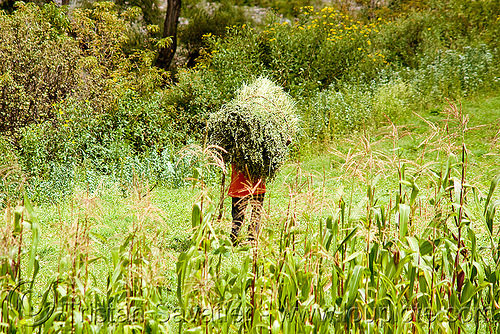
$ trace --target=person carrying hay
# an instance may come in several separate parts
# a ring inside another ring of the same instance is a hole
[[[258,236],[260,219],[265,191],[265,182],[273,179],[284,162],[288,153],[288,147],[297,130],[299,121],[296,115],[295,102],[282,88],[266,78],[260,77],[248,85],[243,85],[236,94],[235,98],[226,104],[219,110],[210,115],[207,124],[207,136],[208,144],[221,148],[221,153],[223,160],[232,164],[232,178],[228,193],[232,200],[232,211],[233,223],[231,231],[231,240],[235,243],[241,228],[244,216],[244,212],[249,203],[253,205],[251,222],[249,226],[249,240],[256,240]]]

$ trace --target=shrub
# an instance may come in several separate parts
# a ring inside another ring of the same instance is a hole
[[[179,185],[184,174],[177,174],[178,168],[174,168],[175,174],[171,173],[169,165],[176,163],[173,153],[174,147],[171,136],[172,131],[166,109],[161,108],[161,94],[152,95],[148,100],[140,98],[137,92],[129,91],[117,100],[116,107],[103,114],[94,114],[90,101],[82,101],[68,100],[55,106],[56,118],[50,123],[32,124],[20,130],[19,150],[11,152],[19,161],[21,173],[28,177],[30,196],[37,201],[51,200],[50,193],[58,198],[72,191],[74,182],[79,181],[92,184],[86,177],[79,177],[79,170],[87,171],[131,184],[134,175],[140,175],[152,182],[158,181],[169,186]]]
[[[381,124],[389,121],[401,121],[412,111],[413,103],[416,93],[411,85],[393,74],[393,78],[382,76],[368,84],[345,84],[338,87],[333,86],[316,94],[313,98],[304,101],[302,108],[303,126],[310,140],[317,141],[331,141],[338,135],[344,135]]]
[[[335,135],[348,133],[357,130],[370,119],[372,103],[371,98],[371,93],[363,88],[354,86],[338,90],[332,87],[319,93],[309,101],[308,107],[304,111],[304,124],[305,130],[312,140],[327,141],[333,139]]]
[[[164,18],[160,9],[158,0],[131,0],[127,1],[123,0],[115,0],[115,4],[121,8],[125,11],[133,7],[137,7],[141,9],[143,25],[145,26],[150,25],[159,25]]]
[[[231,28],[225,38],[209,35],[205,36],[206,48],[194,72],[183,72],[177,85],[167,96],[166,103],[174,106],[179,119],[184,119],[186,124],[196,124],[188,130],[201,132],[208,112],[216,110],[225,102],[233,98],[233,92],[244,82],[256,76],[264,74],[278,83],[297,100],[305,102],[301,105],[306,132],[311,138],[325,140],[337,133],[344,133],[387,120],[385,115],[394,120],[404,117],[411,109],[420,110],[428,104],[442,101],[443,97],[457,97],[467,95],[490,84],[495,76],[494,55],[487,47],[482,46],[446,51],[446,28],[438,11],[412,11],[389,22],[379,19],[364,23],[332,7],[316,10],[311,7],[303,7],[297,21],[292,23],[272,14],[268,17],[266,26],[259,30],[245,25]]]
[[[104,117],[98,130],[103,135],[107,132],[115,133],[119,135],[121,140],[130,144],[131,148],[136,152],[144,152],[149,148],[155,147],[160,148],[169,144],[171,131],[170,123],[167,117],[167,111],[161,105],[161,97],[160,93],[153,94],[148,99],[144,99],[136,92],[129,90],[118,100],[116,109],[102,116]]]
[[[181,70],[178,75],[178,82],[169,87],[162,92],[162,105],[166,112],[166,116],[171,130],[169,134],[173,143],[177,146],[185,145],[191,141],[202,140],[208,115],[211,112],[219,109],[229,98],[229,97],[218,89],[223,87],[215,84],[215,78],[209,73],[203,73],[198,71],[188,70]]]
[[[498,18],[500,14],[500,3],[495,0],[484,0],[480,1],[468,0],[455,0],[453,1],[430,1],[430,9],[434,10],[441,21],[439,25],[443,27],[443,40],[449,42],[450,48],[455,44],[468,45],[478,43],[486,43],[492,50],[500,45],[497,38],[500,31],[500,21]]]
[[[232,2],[234,2],[238,5],[253,6],[266,7],[271,8],[278,13],[285,16],[290,18],[298,16],[302,7],[309,6],[322,5],[322,1],[314,0],[236,0]]]
[[[70,96],[78,84],[79,76],[77,66],[80,55],[80,51],[76,42],[61,32],[69,23],[64,12],[53,4],[48,4],[41,8],[31,3],[18,3],[17,9],[10,15],[0,12],[0,119],[0,133],[6,133],[12,136],[17,135],[22,127],[31,124],[53,119],[55,115],[52,107],[54,103]]]
[[[439,99],[443,97],[454,99],[469,95],[473,92],[490,87],[494,87],[494,76],[498,74],[498,69],[495,65],[492,54],[484,44],[477,47],[465,47],[463,51],[445,50],[441,50],[434,56],[423,55],[420,59],[420,65],[418,71],[402,72],[403,75],[408,77],[412,85],[417,89],[421,96],[427,99]]]
[[[127,57],[120,47],[127,41],[127,34],[130,24],[133,12],[120,15],[113,8],[113,3],[95,3],[92,9],[76,8],[70,19],[62,9],[50,4],[39,7],[33,4],[19,4],[18,8],[10,15],[0,13],[0,115],[4,121],[0,125],[0,132],[12,135],[19,133],[19,129],[26,125],[48,121],[54,122],[57,115],[53,106],[63,100],[71,99],[88,100],[92,106],[93,113],[103,113],[112,108],[116,97],[128,89],[133,89],[145,95],[151,93],[163,79],[163,73],[151,67],[154,54],[144,50]]]
[[[196,58],[200,57],[200,51],[203,46],[203,36],[209,34],[224,37],[228,27],[237,25],[240,26],[247,21],[243,11],[238,7],[234,6],[228,1],[223,1],[220,3],[207,3],[203,2],[200,4],[188,6],[182,15],[190,21],[187,25],[179,27],[179,39],[181,43],[185,44],[188,54],[187,67],[194,67]]]
[[[386,67],[386,60],[373,43],[374,37],[379,31],[381,24],[376,22],[365,24],[331,7],[326,7],[317,12],[312,7],[301,8],[302,13],[297,22],[292,23],[272,14],[268,17],[268,22],[262,31],[245,26],[231,29],[226,38],[222,39],[211,36],[206,39],[208,52],[203,55],[199,68],[204,69],[212,76],[219,87],[227,86],[234,87],[233,82],[240,83],[248,77],[264,74],[270,77],[281,85],[294,97],[305,96],[313,96],[316,90],[327,88],[333,83],[348,80],[363,73],[365,80],[370,81],[381,68]]]
[[[373,94],[372,120],[373,124],[380,124],[380,122],[386,122],[388,118],[393,122],[404,120],[412,111],[412,103],[414,100],[416,93],[411,85],[401,79],[396,79],[396,80],[383,84],[376,88]]]
[[[385,56],[386,61],[397,67],[406,67],[415,68],[418,64],[418,56],[424,52],[435,52],[435,50],[440,48],[439,35],[439,26],[436,27],[437,18],[428,12],[412,12],[406,16],[401,17],[386,23],[380,28],[380,34],[377,34],[374,43],[380,48],[380,52]]]
[[[131,21],[138,12],[133,9],[121,14],[116,11],[112,3],[95,3],[92,8],[76,8],[69,19],[64,10],[50,3],[40,8],[32,4],[21,4],[10,16],[1,12],[0,33],[0,90],[4,90],[0,98],[0,115],[2,119],[0,131],[15,147],[15,153],[23,171],[27,176],[38,178],[57,176],[54,171],[66,169],[91,161],[95,170],[109,174],[113,168],[112,163],[132,152],[143,152],[153,147],[162,150],[170,144],[168,119],[160,105],[160,96],[152,94],[164,78],[164,72],[151,67],[155,56],[152,51],[142,50],[126,56],[121,47],[126,43]]]
[[[195,69],[196,75],[204,78],[204,81],[210,83],[210,87],[216,87],[216,94],[220,94],[220,99],[224,100],[228,100],[234,97],[234,92],[240,87],[243,82],[251,80],[255,76],[265,73],[265,68],[260,60],[261,54],[264,51],[259,48],[259,34],[249,26],[244,25],[240,27],[230,28],[225,38],[221,39],[216,36],[210,34],[205,36],[206,48],[198,64]]]
[[[96,112],[105,112],[113,107],[116,97],[131,89],[139,92],[142,96],[146,96],[154,92],[163,81],[166,72],[153,67],[154,52],[150,50],[138,50],[127,56],[123,50],[123,46],[128,42],[132,23],[141,12],[134,7],[121,14],[116,9],[112,2],[97,2],[90,8],[78,8],[72,13],[71,28],[71,33],[78,42],[83,54],[79,63],[81,70],[81,79],[78,85],[79,90],[75,97],[81,100],[90,100]]]

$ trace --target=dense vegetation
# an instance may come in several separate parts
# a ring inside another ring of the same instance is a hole
[[[268,332],[277,333],[327,333],[335,331],[399,333],[416,332],[494,332],[500,330],[500,245],[498,221],[498,136],[500,68],[500,3],[494,0],[416,1],[395,0],[379,6],[367,1],[337,6],[305,1],[225,1],[221,3],[185,2],[175,68],[171,73],[154,67],[157,50],[170,42],[161,38],[161,11],[158,2],[95,2],[59,7],[54,4],[4,3],[0,18],[0,206],[4,214],[0,238],[0,327],[7,332],[154,333],[174,331],[196,333]],[[270,186],[260,243],[232,248],[228,236],[229,212],[221,210],[224,198],[220,182],[225,165],[205,146],[207,118],[234,98],[239,87],[262,75],[271,79],[295,99],[301,128],[291,147],[291,162]],[[264,6],[276,7],[257,17]]]

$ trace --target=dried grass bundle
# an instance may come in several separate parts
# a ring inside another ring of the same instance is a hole
[[[225,161],[235,164],[238,169],[247,170],[251,178],[273,178],[285,160],[288,152],[287,143],[293,139],[298,127],[298,120],[296,113],[295,103],[291,97],[269,79],[261,77],[255,80],[252,84],[243,86],[237,93],[236,97],[216,112],[210,115],[207,126],[209,144],[221,146],[227,153],[222,154]]]

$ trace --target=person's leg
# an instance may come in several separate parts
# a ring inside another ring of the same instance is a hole
[[[247,198],[232,197],[232,219],[231,242],[235,245],[244,219],[244,215],[248,200]]]
[[[258,238],[261,216],[263,209],[264,197],[264,193],[261,194],[253,195],[251,200],[252,208],[252,212],[251,221],[249,225],[249,240],[253,241]]]

